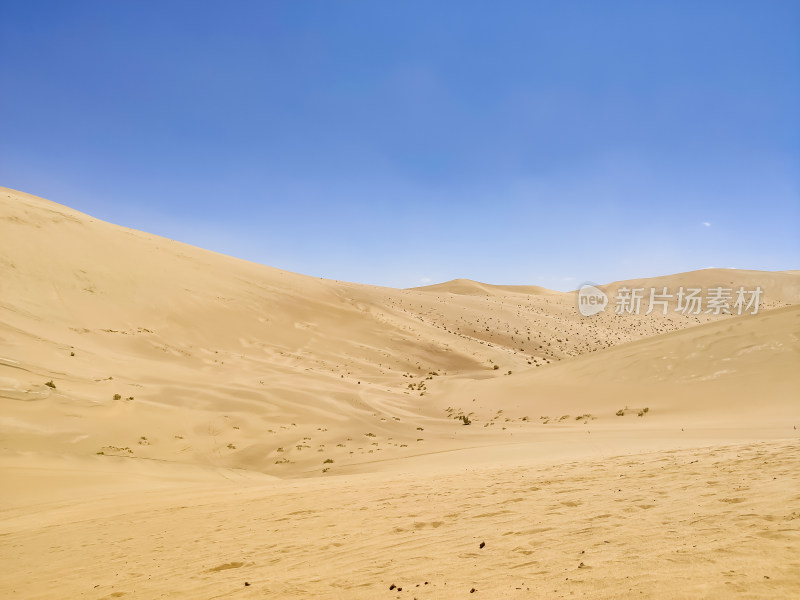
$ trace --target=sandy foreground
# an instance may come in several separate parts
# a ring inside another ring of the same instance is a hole
[[[317,279],[256,265],[101,221],[40,198],[0,187],[0,561],[0,598],[235,598],[559,598],[798,598],[800,590],[800,273],[712,269],[605,286],[611,296],[621,287],[763,287],[763,304],[757,315],[614,315],[612,310],[586,320],[575,311],[575,295],[529,286],[498,286],[462,280],[407,291]]]
[[[430,471],[274,482],[219,482],[214,485],[119,494],[94,494],[78,503],[55,503],[6,512],[2,519],[3,596],[118,598],[234,598],[563,598],[576,597],[763,598],[795,597],[800,584],[800,449],[796,440],[662,451],[546,465]]]

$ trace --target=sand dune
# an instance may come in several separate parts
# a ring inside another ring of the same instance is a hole
[[[631,288],[658,288],[666,287],[674,294],[679,287],[707,289],[717,287],[736,289],[741,286],[749,290],[761,285],[765,292],[766,309],[785,303],[797,303],[800,298],[800,282],[797,278],[798,271],[781,271],[769,272],[749,270],[709,268],[701,270],[656,277],[621,281],[608,284],[605,288],[614,292],[624,286]]]
[[[562,293],[538,286],[506,285],[498,285],[483,283],[466,279],[456,279],[447,282],[425,286],[413,288],[413,290],[440,293],[446,293],[458,295],[482,295],[486,296],[495,295],[503,295],[507,293],[516,293],[530,295],[558,295]]]
[[[652,408],[646,419],[665,412],[678,421],[695,420],[703,413],[717,424],[741,422],[747,415],[747,427],[754,429],[766,424],[792,427],[797,424],[800,356],[800,306],[791,306],[752,316],[744,316],[663,334],[558,363],[547,368],[500,380],[471,382],[453,377],[445,397],[455,397],[460,393],[477,399],[476,407],[494,408],[489,402],[501,397],[506,413],[547,409],[572,414],[607,415],[627,405]]]
[[[322,280],[250,263],[102,221],[40,198],[0,187],[0,465],[7,488],[0,497],[0,530],[8,573],[0,582],[3,597],[156,597],[215,597],[232,593],[273,597],[460,597],[474,588],[485,597],[517,597],[530,587],[540,598],[571,595],[671,597],[678,574],[685,578],[680,597],[724,597],[731,590],[762,597],[786,597],[798,583],[797,524],[788,505],[797,501],[796,427],[800,422],[800,272],[709,270],[603,285],[611,297],[622,287],[763,287],[759,315],[661,314],[579,316],[575,293],[461,280],[407,290]],[[612,488],[628,472],[635,474],[620,502]],[[656,538],[671,542],[648,556]],[[742,527],[726,539],[731,518]],[[482,539],[493,553],[472,548]],[[46,568],[32,558],[47,555]],[[690,535],[699,543],[680,545]]]

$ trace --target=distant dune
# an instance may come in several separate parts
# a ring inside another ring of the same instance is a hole
[[[497,285],[482,283],[466,279],[455,279],[447,282],[420,287],[410,288],[419,291],[426,291],[440,293],[447,293],[459,295],[503,295],[509,293],[515,293],[529,295],[556,295],[562,293],[537,286],[527,286],[519,285],[515,286],[507,285]]]
[[[708,289],[718,287],[737,289],[741,286],[750,291],[759,286],[765,291],[768,301],[791,304],[800,302],[800,279],[798,279],[798,271],[778,271],[772,272],[732,269],[704,269],[702,270],[657,277],[615,282],[603,287],[615,293],[620,287],[649,289],[655,286],[660,293],[662,287],[667,287],[669,292],[676,293],[680,287]]]
[[[578,313],[576,293],[457,280],[405,290],[318,279],[259,265],[108,223],[40,198],[0,187],[0,469],[6,486],[0,500],[1,558],[8,574],[0,580],[2,597],[215,597],[231,595],[283,598],[465,597],[515,598],[530,588],[542,597],[726,597],[730,589],[751,597],[789,597],[800,585],[796,510],[800,407],[800,271],[771,272],[712,269],[602,285],[611,300],[607,311],[586,319]],[[622,288],[682,287],[763,288],[758,314],[614,314],[614,296]]]

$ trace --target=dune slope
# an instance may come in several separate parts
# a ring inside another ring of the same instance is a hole
[[[120,597],[398,598],[641,597],[664,598],[793,597],[800,583],[797,444],[800,421],[800,272],[707,270],[602,286],[612,298],[620,288],[762,286],[764,298],[756,315],[615,314],[613,308],[587,319],[578,315],[575,293],[457,280],[407,291],[312,278],[258,265],[104,222],[41,198],[0,187],[0,474],[5,484],[0,499],[0,596],[25,598]]]
[[[5,188],[0,195],[0,238],[3,242],[0,308],[0,396],[6,460],[21,460],[20,453],[34,453],[50,459],[71,456],[96,464],[114,456],[248,470],[280,477],[338,472],[361,463],[365,471],[449,449],[483,447],[542,433],[531,425],[566,423],[619,427],[613,413],[620,408],[651,406],[650,427],[669,415],[725,414],[712,391],[743,398],[760,386],[776,391],[767,404],[781,407],[770,422],[779,425],[793,409],[789,392],[797,353],[795,313],[764,313],[769,306],[792,304],[797,298],[798,274],[706,271],[665,277],[665,285],[742,281],[745,286],[764,284],[766,301],[761,314],[735,318],[706,315],[616,315],[610,311],[585,320],[576,313],[574,295],[518,286],[495,286],[462,280],[416,290],[399,290],[316,279],[250,263],[100,221],[57,204]],[[668,388],[688,380],[714,380],[693,389],[709,401],[675,403],[695,396]],[[746,385],[729,383],[729,373],[746,372]],[[460,428],[459,415],[469,415],[473,425]],[[762,401],[748,403],[766,415]],[[658,392],[646,387],[658,380]]]

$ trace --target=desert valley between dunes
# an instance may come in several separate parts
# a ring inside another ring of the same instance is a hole
[[[713,269],[603,285],[610,296],[621,287],[761,287],[764,292],[757,315],[614,314],[613,308],[587,319],[576,311],[576,295],[530,286],[499,286],[463,280],[403,290],[320,279],[273,269],[104,222],[47,200],[0,187],[0,471],[1,598],[491,598],[799,598],[800,590],[800,271],[768,272]]]

